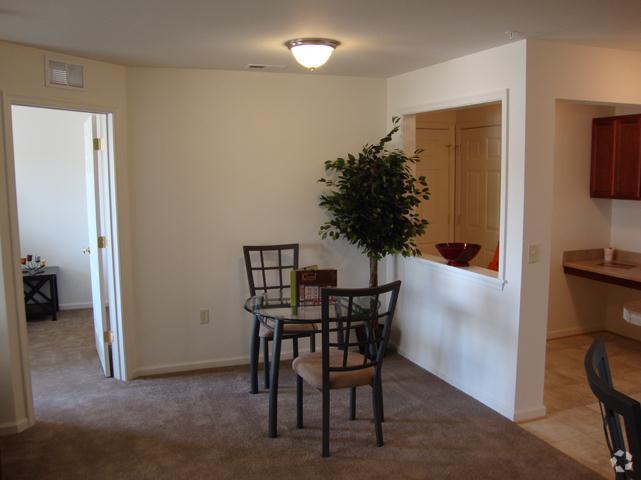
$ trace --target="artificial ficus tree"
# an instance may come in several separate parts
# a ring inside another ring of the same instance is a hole
[[[348,154],[346,158],[325,161],[326,178],[318,180],[327,186],[327,191],[321,195],[319,205],[329,213],[329,219],[321,225],[319,234],[323,238],[338,239],[342,237],[359,248],[370,259],[370,287],[378,285],[378,261],[391,254],[400,254],[404,256],[421,255],[414,238],[425,233],[428,223],[418,215],[417,208],[421,201],[429,199],[429,189],[424,176],[415,177],[413,166],[419,161],[418,150],[410,157],[398,149],[387,150],[386,146],[400,129],[400,118],[394,116],[392,130],[376,144],[366,146],[356,155]]]

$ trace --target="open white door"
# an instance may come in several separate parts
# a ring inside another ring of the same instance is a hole
[[[103,269],[105,264],[104,258],[106,238],[102,232],[100,186],[100,172],[101,166],[105,159],[106,151],[100,140],[94,143],[94,139],[101,139],[101,119],[99,114],[95,114],[84,124],[86,182],[88,223],[90,265],[95,339],[97,351],[103,372],[108,377],[112,375],[111,364],[109,353],[109,326],[106,308],[107,294]]]

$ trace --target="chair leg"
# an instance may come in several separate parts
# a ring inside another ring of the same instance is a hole
[[[296,382],[297,407],[297,428],[303,428],[303,378],[297,375]]]
[[[329,457],[329,437],[330,415],[330,391],[327,386],[323,388],[322,395],[322,457]]]
[[[315,333],[311,333],[309,339],[310,337],[309,343],[310,341],[310,352],[315,352]]]
[[[367,338],[367,334],[365,330],[364,326],[360,325],[355,328],[355,333],[359,344],[358,349],[359,347],[359,353],[367,356],[368,352],[366,350]]]
[[[381,410],[379,402],[380,400],[380,396],[378,390],[379,383],[375,380],[372,386],[373,389],[372,394],[373,409],[374,417],[376,440],[377,447],[383,446],[382,424],[381,421]]]
[[[356,404],[356,388],[351,386],[350,391],[350,408],[349,419],[351,420],[355,420]]]
[[[277,431],[277,421],[278,411],[277,406],[278,400],[279,378],[279,373],[283,332],[283,322],[279,319],[275,319],[272,356],[271,367],[270,380],[268,419],[268,437],[275,438],[278,436]]]
[[[378,389],[379,402],[380,416],[381,422],[385,422],[384,412],[383,393],[382,382],[382,378],[379,374],[378,381],[378,386],[377,391]]]
[[[298,347],[298,337],[294,337],[292,340],[293,344],[293,358],[297,358],[299,354]]]
[[[260,341],[258,333],[259,331],[259,319],[254,315],[254,320],[251,339],[250,350],[250,393],[254,394],[258,393],[258,359],[260,347]]]
[[[270,373],[269,350],[269,340],[263,336],[262,340],[262,344],[264,359],[264,366],[263,364],[264,372],[264,388],[269,390],[270,386]]]

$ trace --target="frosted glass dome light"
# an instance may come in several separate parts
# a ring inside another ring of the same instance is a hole
[[[300,38],[285,42],[285,46],[289,48],[297,62],[306,68],[313,70],[323,65],[328,61],[334,50],[341,43],[335,40],[320,38]]]

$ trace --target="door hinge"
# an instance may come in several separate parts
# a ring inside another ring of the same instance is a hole
[[[113,343],[114,337],[112,331],[108,330],[104,332],[104,341],[105,343],[110,345]]]
[[[93,147],[94,151],[99,151],[103,149],[104,144],[104,140],[101,138],[94,138],[93,141]]]
[[[98,248],[102,249],[106,248],[107,241],[105,236],[99,236],[97,242]]]

